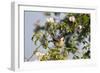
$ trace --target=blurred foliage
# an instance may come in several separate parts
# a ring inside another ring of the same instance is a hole
[[[57,48],[53,48],[49,50],[47,54],[44,55],[41,59],[41,61],[48,60],[63,60],[67,58],[67,51],[62,51],[62,52]]]
[[[53,18],[49,19],[48,20],[44,25],[45,26],[39,26],[34,29],[37,30],[33,32],[32,40],[35,44],[36,46],[38,41],[44,49],[48,51],[49,52],[45,53],[40,60],[42,61],[51,60],[63,60],[68,59],[69,52],[70,53],[74,54],[73,55],[73,59],[85,59],[90,58],[90,14],[80,13],[65,13],[65,17],[63,19],[62,18],[58,24],[54,19],[55,19],[55,18],[50,15],[52,14],[49,12],[45,12],[45,15],[50,17],[50,16]],[[56,46],[55,45],[53,40],[58,34],[63,36],[64,38],[64,46],[60,47],[60,48]],[[81,48],[77,47],[81,45],[79,44],[82,43],[83,45],[82,51],[83,49],[83,52],[85,48],[85,52],[81,53],[78,55],[76,55],[76,52]],[[60,13],[54,12],[53,14],[57,17],[61,16],[60,15]],[[53,43],[52,47],[49,47],[50,42],[51,43]],[[89,40],[84,40],[87,38]],[[80,54],[82,54],[81,58],[80,55]]]

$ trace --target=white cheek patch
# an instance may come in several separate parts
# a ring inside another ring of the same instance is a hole
[[[61,41],[64,41],[64,38],[62,36]]]

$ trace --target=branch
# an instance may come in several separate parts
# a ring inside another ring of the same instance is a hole
[[[31,61],[30,60],[34,55],[37,51],[41,45],[37,47],[35,51],[34,50],[32,54],[27,60],[27,61]]]

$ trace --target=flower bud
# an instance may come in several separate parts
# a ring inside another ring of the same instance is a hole
[[[79,24],[78,29],[82,29],[82,26],[80,25]]]

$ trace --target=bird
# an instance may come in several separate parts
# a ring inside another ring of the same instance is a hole
[[[63,36],[59,36],[55,38],[53,38],[54,45],[59,48],[62,48],[64,45],[64,37]]]

